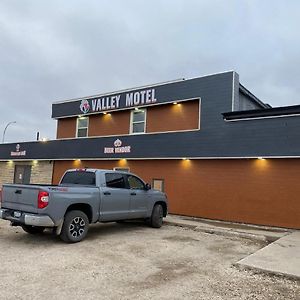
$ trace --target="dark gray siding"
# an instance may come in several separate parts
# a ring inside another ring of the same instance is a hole
[[[256,102],[252,100],[249,96],[246,95],[241,92],[239,92],[239,100],[238,111],[247,110],[262,109],[261,105],[260,105]]]
[[[46,143],[20,143],[22,150],[26,150],[26,156],[18,159],[55,159],[98,158],[102,159],[121,158],[156,158],[197,157],[246,157],[269,156],[300,156],[300,117],[288,117],[229,122],[223,120],[222,113],[233,111],[232,99],[237,99],[238,90],[233,87],[233,72],[226,73],[184,81],[164,86],[159,93],[160,100],[165,101],[201,97],[201,129],[198,131],[157,134],[128,135],[124,136],[62,140],[50,141]],[[118,137],[122,142],[123,146],[131,146],[131,152],[122,154],[104,154],[103,147],[113,147],[114,142]],[[12,159],[10,152],[16,150],[16,144],[5,144],[0,146],[0,159]]]
[[[147,89],[155,89],[155,95],[157,99],[157,103],[163,103],[199,97],[204,101],[205,106],[211,106],[211,110],[206,112],[214,114],[213,106],[217,106],[219,109],[229,111],[231,110],[232,94],[232,89],[233,71],[220,74],[212,75],[204,77],[186,80],[172,83],[164,84],[146,88],[134,89],[129,91],[118,93],[117,92],[109,95],[110,96],[120,95],[120,105],[119,109],[129,108],[125,106],[125,95],[129,92],[138,92]],[[52,118],[58,118],[81,115],[83,114],[80,108],[81,99],[77,100],[60,103],[54,103],[52,106]],[[93,99],[103,98],[104,96],[87,98],[90,104]],[[89,111],[86,115],[96,112]],[[141,108],[146,105],[140,105]]]

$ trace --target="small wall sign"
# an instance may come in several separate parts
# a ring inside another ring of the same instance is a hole
[[[22,150],[21,152],[21,148],[20,144],[18,144],[16,145],[16,149],[15,151],[11,151],[10,155],[13,156],[26,156],[26,150]]]
[[[127,146],[123,146],[122,140],[118,139],[114,141],[114,147],[104,147],[104,153],[106,154],[123,153],[130,153],[131,151],[131,146],[125,145]]]

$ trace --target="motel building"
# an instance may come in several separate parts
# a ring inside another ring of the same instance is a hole
[[[169,212],[182,215],[229,221],[300,229],[300,105],[273,108],[269,105],[261,101],[239,82],[239,75],[232,71],[184,80],[179,80],[109,93],[56,102],[52,106],[52,118],[58,122],[56,140],[5,144],[0,145],[0,185],[4,183],[50,183],[57,184],[66,170],[72,168],[98,168],[130,171],[140,176],[154,188],[166,192],[169,202]]]

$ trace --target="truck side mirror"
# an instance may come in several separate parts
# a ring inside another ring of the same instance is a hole
[[[146,190],[150,190],[151,189],[151,185],[148,183],[146,183],[145,188]]]

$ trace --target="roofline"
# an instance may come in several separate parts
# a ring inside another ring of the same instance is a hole
[[[253,119],[261,118],[280,117],[287,117],[291,116],[300,115],[300,105],[292,105],[294,106],[289,106],[277,107],[261,109],[250,110],[238,111],[222,113],[224,119],[228,121],[232,120]]]
[[[140,86],[124,89],[99,94],[81,97],[74,98],[63,100],[56,101],[51,104],[58,104],[83,100],[92,98],[101,97],[112,95],[118,93],[122,93],[130,91],[135,90],[153,87],[164,85],[171,84],[184,81],[207,77],[226,73],[235,72],[234,70],[230,70],[226,71],[214,73],[213,73],[201,76],[192,77],[187,79],[183,78],[172,80],[146,85]]]
[[[271,108],[271,106],[270,105],[265,103],[259,99],[253,94],[244,86],[240,83],[239,84],[239,91],[251,98],[251,100],[252,100],[264,108]]]

